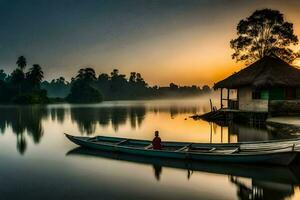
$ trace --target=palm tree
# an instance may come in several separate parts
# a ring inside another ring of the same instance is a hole
[[[20,96],[22,88],[22,84],[24,83],[25,76],[23,71],[20,69],[18,68],[14,70],[11,74],[10,81],[13,85],[17,87],[18,93]]]
[[[5,70],[0,69],[0,81],[5,81],[6,77],[7,77],[7,74],[3,71]]]
[[[20,70],[21,68],[22,72],[25,68],[27,64],[26,58],[24,56],[20,56],[19,58],[18,56],[18,59],[16,63],[18,66]]]
[[[41,66],[38,64],[34,64],[29,70],[29,72],[27,72],[26,76],[32,84],[34,86],[39,86],[41,82],[44,77],[44,76]]]
[[[17,68],[17,69],[14,70],[11,74],[11,83],[13,83],[15,85],[21,85],[24,79],[24,75],[23,71]]]

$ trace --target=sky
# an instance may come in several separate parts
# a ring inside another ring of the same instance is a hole
[[[24,55],[27,59],[29,66],[36,63],[40,64],[44,71],[45,79],[49,80],[63,76],[68,80],[77,73],[80,68],[88,66],[93,67],[97,73],[109,73],[115,68],[127,76],[133,71],[140,72],[146,81],[151,85],[167,85],[171,82],[181,85],[211,85],[245,66],[231,59],[232,50],[229,45],[230,40],[236,37],[236,26],[240,20],[249,16],[257,9],[270,8],[280,10],[284,15],[286,20],[294,24],[295,33],[300,38],[300,1],[296,0],[275,1],[267,0],[167,0],[28,0],[0,0],[0,68],[9,73],[16,67],[17,56]],[[300,50],[299,46],[295,46],[295,50]]]

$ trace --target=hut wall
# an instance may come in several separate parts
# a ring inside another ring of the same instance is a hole
[[[300,97],[300,88],[297,88],[296,91],[296,97],[299,101]]]
[[[262,112],[268,112],[268,100],[264,99],[252,99],[252,89],[247,87],[243,88],[239,88],[239,93],[238,91],[239,97],[239,110],[245,111]]]
[[[285,95],[284,88],[273,88],[271,89],[270,90],[270,100],[283,100],[285,99]]]

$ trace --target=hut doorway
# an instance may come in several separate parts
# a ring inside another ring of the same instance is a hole
[[[226,88],[221,88],[221,93],[220,103],[221,109],[227,108],[226,109],[238,110],[238,90]]]

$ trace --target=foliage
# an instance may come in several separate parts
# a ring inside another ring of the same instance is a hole
[[[25,68],[27,64],[26,58],[24,56],[20,56],[20,58],[19,56],[16,63],[20,70],[24,71]]]
[[[71,89],[70,93],[66,98],[67,102],[78,103],[95,103],[100,102],[102,101],[102,97],[99,91],[92,86],[93,84],[96,80],[96,76],[95,71],[91,68],[85,68],[79,70],[77,76],[73,80]]]
[[[13,97],[12,102],[16,104],[44,104],[49,103],[49,100],[47,96],[47,91],[45,90],[33,90],[35,91],[31,91],[28,93],[23,93],[19,95]]]
[[[49,101],[47,95],[47,91],[40,88],[40,84],[43,78],[43,73],[42,69],[39,64],[34,64],[27,73],[23,73],[26,65],[26,58],[22,56],[18,58],[17,65],[19,66],[9,75],[5,74],[3,70],[0,70],[0,101],[2,103],[30,104],[48,103]]]
[[[119,73],[118,69],[114,69],[111,73],[111,77],[107,74],[100,74],[96,82],[96,86],[103,95],[104,99],[107,100],[133,99],[139,99],[160,98],[181,97],[185,97],[199,95],[203,94],[204,92],[203,90],[196,86],[179,86],[173,83],[171,83],[169,87],[160,87],[156,86],[150,87],[145,81],[140,73],[135,72],[131,72],[129,77],[127,80],[125,75]],[[209,92],[209,91],[206,90],[205,92]]]
[[[10,82],[14,85],[18,85],[22,84],[25,79],[25,75],[24,75],[23,71],[17,68],[18,69],[16,69],[12,72]]]
[[[0,69],[0,81],[5,81],[7,77],[7,74],[3,71],[5,70]]]
[[[53,79],[51,82],[45,81],[41,83],[41,88],[47,90],[48,96],[52,98],[58,97],[59,98],[65,98],[70,92],[71,85],[70,83],[66,81],[64,77],[60,77],[56,79]]]
[[[139,99],[162,98],[168,98],[187,97],[199,95],[210,92],[209,86],[205,86],[201,89],[200,87],[195,86],[179,86],[173,83],[171,83],[169,87],[160,87],[156,86],[150,87],[143,78],[141,74],[136,72],[131,72],[129,77],[127,80],[126,75],[120,73],[118,69],[114,69],[110,74],[102,73],[96,78],[97,76],[94,70],[90,68],[84,68],[86,69],[81,69],[75,77],[73,77],[71,83],[66,82],[64,78],[60,77],[59,79],[53,80],[51,82],[43,81],[41,88],[48,90],[48,95],[52,98],[56,97],[63,98],[69,95],[71,88],[76,83],[81,82],[87,82],[93,88],[99,91],[104,100],[132,100]]]
[[[85,68],[79,70],[77,75],[75,79],[76,80],[82,81],[86,83],[90,83],[89,84],[96,80],[96,74],[94,69],[89,67]]]
[[[34,64],[29,70],[26,74],[26,78],[31,85],[31,86],[35,88],[40,86],[40,84],[44,77],[42,69],[40,65],[36,64]]]
[[[76,76],[71,79],[71,82],[67,82],[64,77],[60,77],[49,82],[47,81],[43,81],[44,75],[41,65],[35,64],[26,72],[24,72],[26,64],[26,58],[21,58],[19,57],[17,62],[18,66],[10,75],[6,74],[3,70],[0,70],[0,103],[33,104],[55,102],[62,102],[66,100],[73,103],[92,103],[99,102],[103,100],[133,100],[138,99],[186,97],[199,95],[210,92],[210,88],[207,85],[202,88],[195,86],[179,86],[172,82],[168,87],[149,86],[140,73],[136,72],[131,72],[129,77],[127,80],[126,75],[120,73],[118,69],[114,69],[110,74],[103,73],[98,76],[93,68],[89,67],[85,68],[79,70]],[[49,95],[50,99],[46,96]]]
[[[294,32],[293,28],[293,24],[285,21],[283,14],[276,10],[268,9],[263,9],[261,10],[257,10],[250,16],[240,21],[237,27],[237,33],[238,37],[230,41],[230,47],[236,51],[232,54],[232,58],[238,61],[242,61],[251,62],[255,61],[267,55],[274,54],[287,62],[291,62],[299,56],[298,54],[292,51],[289,47],[298,43],[298,39]]]

